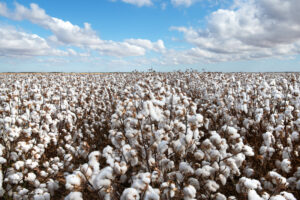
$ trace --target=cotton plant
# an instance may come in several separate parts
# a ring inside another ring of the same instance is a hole
[[[186,72],[158,73],[154,72],[143,73],[81,74],[16,74],[0,75],[0,195],[14,199],[53,199],[57,198],[72,199],[98,198],[107,199],[244,199],[299,199],[297,191],[300,187],[299,162],[300,100],[299,75],[295,73],[264,74],[248,73],[202,73],[188,71]]]

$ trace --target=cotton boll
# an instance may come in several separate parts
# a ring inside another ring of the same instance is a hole
[[[124,190],[122,194],[120,199],[123,200],[139,200],[140,198],[139,194],[137,190],[133,188],[128,188]]]
[[[82,193],[80,192],[70,192],[65,198],[65,200],[83,200]]]
[[[47,181],[47,186],[49,193],[50,191],[51,196],[53,196],[55,192],[55,191],[59,189],[59,182],[57,181],[52,180],[54,179],[49,179],[48,183]]]
[[[186,148],[185,147],[180,139],[179,139],[175,141],[174,140],[173,145],[174,151],[180,155],[183,156],[184,153]]]
[[[216,146],[220,145],[222,141],[222,139],[218,133],[214,131],[213,132],[212,130],[210,139],[212,143]]]
[[[91,152],[88,157],[89,159],[88,165],[93,169],[94,173],[100,172],[99,171],[100,166],[99,161],[101,154],[99,151],[93,151],[95,152]]]
[[[272,200],[288,200],[286,198],[280,195],[276,195],[274,196],[273,196],[269,199]]]
[[[300,190],[300,180],[298,180],[296,184],[296,189],[299,190]]]
[[[125,174],[127,170],[127,166],[125,162],[123,160],[121,163],[117,162],[115,162],[114,169],[117,174],[121,175]]]
[[[225,162],[228,166],[234,175],[235,174],[240,175],[240,171],[236,163],[236,160],[232,158],[229,158],[225,160]]]
[[[174,168],[175,166],[174,161],[172,161],[169,159],[163,159],[160,161],[159,162],[160,167],[161,165],[162,171],[170,170]]]
[[[245,155],[242,153],[240,153],[233,157],[233,159],[234,159],[237,166],[240,167],[245,160]]]
[[[237,129],[236,129],[233,127],[227,127],[227,132],[229,135],[230,139],[234,140],[235,139],[239,138],[240,136],[238,133]]]
[[[10,152],[10,159],[13,161],[17,161],[18,157],[19,157],[17,153],[15,152]]]
[[[217,193],[215,196],[215,200],[227,200],[226,196],[220,193]]]
[[[282,196],[287,200],[296,200],[296,199],[292,193],[286,192],[281,192],[280,195]]]
[[[200,176],[204,178],[207,178],[212,175],[215,171],[215,169],[209,165],[206,165],[201,168],[199,168],[195,171],[195,175]]]
[[[241,179],[240,177],[238,184],[236,184],[236,189],[238,193],[242,193],[246,192],[250,190],[261,189],[261,184],[258,180],[246,178],[247,177],[242,177]]]
[[[208,181],[204,181],[206,182],[204,187],[208,190],[212,192],[216,192],[219,188],[219,185],[213,180],[206,180]]]
[[[81,184],[81,178],[76,174],[69,174],[71,175],[67,175],[66,178],[66,183],[65,185],[66,189],[71,190],[73,190],[74,187],[79,187]]]
[[[200,160],[204,159],[205,154],[204,153],[203,151],[199,150],[197,150],[194,154],[194,156],[197,161],[202,161]]]
[[[244,145],[243,148],[243,153],[247,156],[254,156],[253,148],[247,145]]]
[[[291,161],[287,159],[283,159],[285,160],[282,160],[281,165],[282,172],[283,171],[287,173],[289,173],[292,168],[291,163]]]
[[[150,184],[151,180],[151,174],[148,172],[144,173],[139,173],[135,178],[132,184],[132,187],[139,190],[143,190]]]
[[[151,182],[154,183],[159,183],[157,182],[161,181],[161,173],[158,171],[153,171],[151,175]]]
[[[148,163],[150,167],[152,167],[156,166],[156,160],[155,159],[151,157],[151,158],[148,159]]]
[[[6,163],[7,161],[5,158],[1,157],[0,158],[0,163],[1,165]]]
[[[24,167],[25,164],[24,161],[17,161],[14,165],[16,170],[19,170]]]
[[[34,182],[36,178],[36,175],[34,173],[30,172],[30,174],[29,172],[25,178],[26,181],[30,182]]]
[[[42,177],[47,177],[49,174],[46,172],[42,170],[42,171],[39,172]]]
[[[252,168],[246,167],[243,172],[244,172],[244,173],[248,178],[252,176],[254,174],[254,170]]]
[[[183,191],[184,195],[184,200],[191,200],[195,199],[196,195],[196,190],[194,186],[190,185],[189,185],[185,187],[184,187]]]
[[[19,172],[11,174],[7,177],[9,182],[13,184],[17,184],[22,181],[23,177],[23,174]]]
[[[292,141],[294,142],[298,142],[299,140],[299,133],[295,131],[294,131],[291,136]]]
[[[286,178],[282,176],[276,172],[274,171],[270,171],[268,174],[268,176],[272,179],[272,183],[275,184],[285,185],[287,183]]]
[[[221,155],[219,151],[217,150],[211,150],[209,153],[210,158],[211,162],[214,161],[220,160]]]
[[[160,190],[158,189],[154,189],[149,185],[146,191],[144,198],[144,200],[160,200],[160,196],[159,193],[160,195]]]
[[[106,167],[100,170],[99,174],[96,177],[94,181],[93,179],[93,184],[95,187],[96,188],[106,187],[107,188],[111,185],[111,181],[114,179],[113,170],[110,166]]]
[[[188,183],[196,188],[197,190],[200,189],[200,184],[198,180],[199,179],[193,178],[189,178],[188,181]]]
[[[163,154],[168,148],[168,142],[166,141],[162,141],[158,144],[157,151],[161,154]]]
[[[182,183],[183,182],[185,177],[182,173],[178,172],[174,173],[176,174],[176,180],[180,183]]]
[[[194,134],[193,133],[189,128],[185,137],[185,141],[187,145],[191,145],[193,142],[193,138]]]
[[[189,164],[185,162],[181,162],[179,166],[179,169],[183,174],[188,175],[192,175],[194,174],[194,170]]]
[[[219,174],[219,176],[218,177],[221,182],[223,186],[226,185],[227,179],[223,174]]]
[[[255,190],[249,190],[248,195],[248,200],[265,200],[259,196]]]

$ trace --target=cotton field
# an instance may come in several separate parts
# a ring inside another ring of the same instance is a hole
[[[160,73],[153,72],[143,73],[83,74],[0,74],[0,199],[28,199],[41,200],[56,199],[75,200],[88,199],[121,200],[196,199],[227,200],[243,199],[254,200],[300,200],[300,73],[201,73],[190,71],[186,72]]]

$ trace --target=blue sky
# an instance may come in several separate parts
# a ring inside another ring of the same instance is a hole
[[[152,68],[158,71],[169,71],[191,69],[214,71],[300,71],[300,12],[300,0],[294,0],[130,0],[100,0],[76,1],[66,0],[62,1],[54,0],[49,1],[43,0],[27,1],[29,0],[7,1],[0,0],[0,71],[5,72],[31,71],[94,72],[127,71],[139,70],[144,71]]]

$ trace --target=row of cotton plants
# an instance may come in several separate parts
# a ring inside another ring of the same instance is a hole
[[[200,199],[231,200],[238,199],[261,200],[300,200],[300,73],[199,73],[190,70],[187,72],[159,73],[154,72],[144,73],[83,74],[4,74],[0,76],[0,198],[9,199],[64,199],[69,200],[92,199],[150,200],[167,199],[183,199],[187,200]]]

